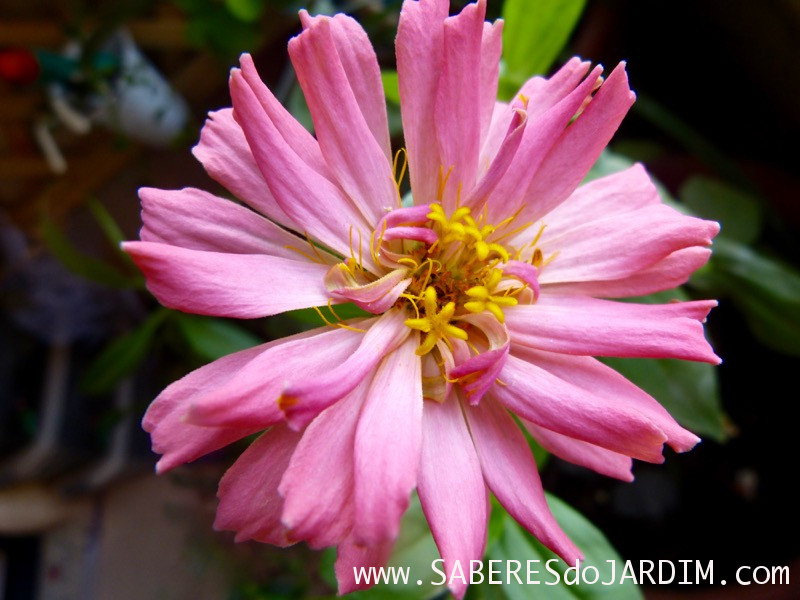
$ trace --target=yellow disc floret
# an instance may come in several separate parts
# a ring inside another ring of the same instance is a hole
[[[457,326],[450,324],[455,312],[456,306],[454,302],[448,302],[439,310],[437,295],[435,287],[429,286],[425,289],[423,296],[424,317],[410,318],[404,322],[410,328],[426,333],[424,340],[415,353],[421,356],[429,353],[440,339],[444,339],[447,344],[449,336],[466,341],[468,337],[467,332]]]

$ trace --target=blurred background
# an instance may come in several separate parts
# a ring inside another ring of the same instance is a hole
[[[212,531],[216,483],[242,445],[156,478],[147,435],[139,428],[142,412],[163,387],[183,374],[230,352],[322,323],[305,312],[247,322],[198,317],[164,309],[146,292],[142,277],[118,248],[119,241],[139,236],[138,187],[201,187],[223,195],[190,154],[207,111],[230,105],[226,74],[241,52],[250,51],[266,83],[305,125],[312,126],[286,54],[287,39],[299,31],[298,10],[353,13],[368,31],[383,68],[395,149],[402,146],[392,47],[401,1],[127,0],[112,3],[75,0],[4,0],[0,8],[0,600],[95,598],[236,599],[332,597],[332,554],[234,543],[231,535]],[[596,527],[598,555],[615,550],[624,559],[714,560],[716,586],[656,586],[554,591],[563,597],[732,598],[798,598],[800,586],[719,586],[742,565],[788,566],[800,577],[795,459],[800,406],[796,375],[800,353],[800,110],[800,1],[713,0],[637,2],[633,0],[489,0],[489,17],[507,16],[501,95],[509,96],[529,75],[546,74],[574,53],[610,68],[623,59],[639,100],[591,176],[600,176],[641,160],[663,186],[665,199],[686,211],[722,222],[712,260],[684,288],[657,298],[719,298],[706,332],[724,363],[719,367],[650,360],[607,361],[660,400],[681,423],[705,438],[702,444],[684,456],[667,451],[666,465],[635,464],[635,483],[621,484],[538,453],[545,489],[575,509],[558,509],[566,529]],[[501,515],[490,526],[489,556],[546,556],[546,552]],[[396,563],[430,555],[431,543],[414,508],[404,526]],[[437,591],[386,587],[361,594],[373,598],[433,597]],[[468,597],[530,597],[529,590],[475,588]]]

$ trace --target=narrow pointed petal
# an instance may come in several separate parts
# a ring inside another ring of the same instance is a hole
[[[418,488],[419,498],[444,564],[444,568],[448,581],[456,563],[469,566],[469,560],[480,560],[485,549],[488,512],[487,495],[479,461],[459,403],[453,400],[442,403],[425,402],[423,418],[423,437]],[[450,588],[454,596],[459,599],[463,597],[467,586],[456,576]]]
[[[422,439],[422,418],[423,408],[421,378],[421,359],[415,352],[419,344],[418,336],[411,336],[396,350],[382,361],[372,381],[358,425],[355,440],[355,520],[353,537],[355,542],[371,546],[395,539],[398,535],[400,519],[408,507],[410,495],[416,485]]]
[[[609,449],[619,453],[650,462],[663,463],[662,447],[667,438],[666,434],[654,424],[643,414],[631,406],[619,404],[614,397],[601,396],[571,383],[530,362],[512,355],[508,359],[500,375],[504,384],[493,387],[492,395],[507,408],[519,416],[547,429]]]
[[[202,427],[187,422],[186,417],[195,398],[224,384],[274,343],[269,343],[228,355],[191,372],[162,391],[149,407],[143,418],[142,427],[151,434],[153,452],[163,455],[157,464],[156,471],[161,473],[211,452],[264,428],[258,424],[245,427],[223,428]]]
[[[444,23],[443,40],[444,60],[435,102],[435,129],[441,155],[441,165],[445,174],[449,174],[441,202],[447,214],[453,213],[460,194],[465,198],[476,182],[481,136],[481,95],[480,91],[482,39],[485,15],[485,0],[480,0],[476,3],[467,5],[459,15],[447,18]]]
[[[624,63],[620,63],[612,72],[578,117],[562,134],[542,163],[525,195],[525,209],[520,215],[521,221],[537,221],[566,199],[577,187],[608,143],[634,101],[635,96],[629,87]]]
[[[255,93],[239,71],[233,70],[231,74],[230,87],[234,105],[234,113],[244,132],[255,159],[276,201],[282,209],[303,232],[344,256],[350,255],[350,239],[359,239],[358,232],[365,241],[372,228],[340,189],[306,161],[283,136],[279,127],[265,112]],[[369,256],[365,256],[365,266],[375,268]],[[364,254],[368,254],[368,248],[364,247]]]
[[[523,419],[523,424],[530,433],[543,448],[562,459],[575,464],[586,467],[601,474],[628,482],[633,481],[632,466],[632,458],[583,441],[572,438],[546,429]]]
[[[484,395],[495,383],[497,377],[502,369],[509,352],[510,342],[507,330],[495,317],[486,313],[464,315],[458,323],[467,323],[481,330],[489,341],[489,347],[484,351],[461,362],[448,372],[448,379],[458,380],[470,403],[474,405],[479,403]]]
[[[353,457],[356,426],[369,382],[365,380],[352,392],[320,414],[307,428],[292,457],[278,488],[284,500],[282,520],[294,539],[305,540],[314,549],[341,543],[349,534],[353,520]]]
[[[524,435],[505,409],[491,398],[487,398],[480,406],[465,407],[465,412],[486,483],[500,502],[512,516],[541,542],[571,565],[583,557],[581,552],[571,541],[557,523],[547,504],[535,461]]]
[[[349,23],[346,17],[341,17],[334,26],[331,19],[319,18],[312,21],[310,27],[289,42],[289,53],[310,110],[322,152],[338,183],[369,223],[377,223],[385,212],[385,207],[397,206],[398,195],[387,154],[370,129],[356,94],[368,93],[370,97],[362,100],[366,104],[374,104],[373,94],[362,84],[365,76],[351,75],[360,87],[352,88],[334,37],[340,37],[338,44],[349,48],[344,59],[366,63],[360,66],[370,72],[378,70],[377,61],[363,31],[355,22]],[[355,70],[357,65],[347,65]]]
[[[331,18],[324,16],[311,17],[305,10],[301,10],[300,15],[304,29],[312,28],[316,20],[325,19],[329,21],[337,53],[351,88],[368,127],[383,151],[387,160],[391,160],[391,147],[385,97],[377,57],[365,31],[352,17],[339,13]]]
[[[348,538],[337,547],[337,556],[335,564],[335,572],[338,584],[338,594],[342,596],[358,590],[371,588],[373,583],[367,584],[363,580],[356,584],[354,572],[362,568],[367,571],[372,567],[377,569],[385,566],[390,557],[393,545],[391,541],[385,542],[372,546],[358,545]]]
[[[298,429],[306,425],[320,412],[354,390],[375,368],[384,356],[391,352],[403,342],[411,331],[404,323],[406,316],[401,310],[390,310],[382,315],[370,325],[359,346],[348,358],[345,362],[320,374],[312,379],[290,385],[285,389],[279,403],[291,427]]]
[[[612,368],[589,356],[573,356],[539,351],[521,347],[516,349],[516,355],[546,370],[550,373],[587,391],[608,398],[615,398],[617,403],[630,407],[641,413],[667,435],[667,442],[676,452],[684,452],[690,450],[700,441],[698,437],[680,426],[668,412],[652,397]]]
[[[291,227],[293,223],[276,202],[256,163],[241,127],[234,119],[232,107],[210,112],[202,129],[199,142],[192,150],[193,154],[202,164],[209,175],[233,194],[251,207],[275,222]]]
[[[163,190],[152,188],[140,188],[139,195],[142,206],[143,227],[140,234],[142,241],[157,242],[194,250],[235,254],[260,254],[297,260],[302,256],[299,251],[308,253],[308,243],[247,208],[199,189]],[[332,264],[336,260],[328,254]]]
[[[399,91],[401,100],[401,111],[405,143],[408,154],[409,172],[413,197],[416,204],[427,204],[437,201],[437,186],[441,161],[437,144],[430,143],[430,134],[435,131],[434,107],[443,60],[443,36],[444,20],[448,17],[449,0],[404,0],[399,20],[396,47]]]
[[[231,254],[193,250],[152,242],[124,242],[123,247],[146,276],[148,289],[167,307],[198,314],[242,318],[254,318],[277,314],[285,311],[327,304],[329,296],[322,280],[329,266],[305,261],[255,254]]]
[[[479,98],[480,132],[480,145],[482,146],[487,136],[497,96],[499,71],[499,66],[502,50],[502,43],[503,21],[499,20],[494,23],[484,22],[481,45],[480,81]]]
[[[270,424],[283,420],[283,414],[278,405],[278,400],[287,385],[312,379],[320,372],[331,369],[345,362],[359,346],[363,337],[362,333],[346,329],[324,327],[302,335],[278,340],[243,367],[223,385],[216,386],[206,392],[197,394],[185,419],[195,424],[220,427],[242,427],[251,424],[261,424],[263,428]]]
[[[582,355],[657,358],[677,358],[718,364],[720,360],[705,339],[701,321],[716,302],[703,301],[657,305],[644,305],[609,301],[585,297],[551,296],[542,295],[536,305],[520,305],[506,309],[506,325],[515,344],[560,353]]]
[[[251,539],[279,546],[287,546],[293,543],[288,535],[288,531],[281,521],[283,500],[278,493],[278,486],[291,457],[302,435],[281,424],[274,427],[254,441],[227,471],[221,480],[217,494],[219,502],[214,523],[214,529],[235,531],[237,542]]]
[[[546,229],[538,245],[545,257],[557,252],[556,259],[541,270],[540,283],[551,283],[624,278],[654,265],[674,252],[684,248],[696,246],[707,247],[720,228],[717,223],[684,215],[665,205],[658,204],[619,214],[612,213],[598,220],[588,220],[556,236]]]
[[[626,277],[620,279],[543,284],[542,287],[550,294],[583,295],[604,298],[620,298],[645,295],[672,289],[687,282],[693,273],[708,262],[712,252],[709,248],[691,247],[675,251],[655,264]]]

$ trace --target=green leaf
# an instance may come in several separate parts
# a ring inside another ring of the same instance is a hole
[[[504,20],[503,45],[504,71],[501,78],[501,96],[508,98],[531,76],[547,73],[555,60],[564,47],[584,8],[585,0],[506,0],[503,6],[502,16]]]
[[[758,238],[763,226],[763,214],[758,199],[752,195],[728,184],[701,176],[694,176],[680,190],[679,197],[696,216],[719,221],[721,225],[720,236],[746,244],[750,244]]]
[[[261,0],[225,0],[225,4],[228,9],[235,17],[244,22],[251,23],[257,21],[262,15],[264,11],[264,2]]]
[[[385,94],[387,101],[400,105],[400,97],[397,71],[393,70],[381,70],[381,77]]]
[[[194,352],[202,358],[212,361],[226,355],[258,345],[264,342],[247,330],[233,322],[217,318],[206,317],[175,312],[174,317],[178,326],[179,330]]]
[[[304,97],[302,90],[299,85],[295,85],[292,89],[287,100],[287,107],[289,111],[310,133],[314,132],[313,120],[311,116],[310,110]]]
[[[41,225],[41,233],[45,243],[54,256],[59,259],[66,268],[76,274],[101,284],[117,288],[127,288],[134,287],[138,284],[138,280],[123,275],[113,267],[104,262],[80,252],[56,226],[51,220],[45,219]]]
[[[80,387],[89,394],[102,394],[111,390],[126,376],[134,371],[141,363],[147,355],[152,345],[156,332],[170,312],[167,308],[159,308],[137,327],[130,332],[112,341],[88,367],[81,378]]]
[[[722,238],[715,241],[714,252],[708,270],[702,273],[700,283],[731,299],[743,313],[753,334],[768,347],[790,355],[800,356],[800,272],[788,265],[772,259],[740,243]]]

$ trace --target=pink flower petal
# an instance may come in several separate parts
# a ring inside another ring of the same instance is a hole
[[[485,100],[480,94],[482,40],[486,6],[483,0],[466,6],[459,15],[447,18],[444,23],[443,41],[444,59],[434,107],[436,137],[438,141],[442,168],[448,177],[441,203],[448,215],[455,210],[460,194],[466,195],[475,185],[481,139],[481,101]]]
[[[274,342],[225,356],[194,371],[168,386],[150,405],[143,419],[142,427],[151,434],[153,451],[163,455],[156,466],[157,472],[161,473],[211,452],[262,429],[260,424],[245,427],[223,428],[202,427],[186,422],[186,416],[195,398],[202,394],[212,391],[217,386],[224,386],[240,370],[274,344]]]
[[[355,521],[353,539],[360,544],[374,545],[395,539],[399,531],[400,519],[408,507],[410,494],[416,485],[422,439],[422,416],[423,410],[420,357],[414,354],[419,344],[418,335],[408,337],[400,347],[384,359],[378,368],[368,392],[358,425],[355,440]]]
[[[339,544],[348,536],[353,523],[354,443],[357,422],[369,383],[367,378],[349,394],[325,410],[308,426],[293,455],[278,488],[284,500],[282,520],[294,539],[305,540],[313,549]]]
[[[497,96],[500,59],[502,51],[502,43],[503,21],[499,20],[494,23],[483,22],[483,28],[480,57],[479,113],[480,117],[480,143],[482,146],[487,136]]]
[[[512,516],[546,546],[565,560],[569,564],[574,566],[576,559],[582,559],[583,555],[562,530],[551,513],[545,498],[535,461],[524,435],[505,409],[488,397],[481,405],[466,407],[465,412],[486,483],[500,502]]]
[[[278,493],[278,486],[291,457],[302,435],[279,423],[254,441],[227,471],[220,482],[217,494],[219,501],[214,524],[214,529],[236,531],[236,542],[252,539],[279,546],[287,546],[294,543],[288,535],[288,531],[281,521],[283,500]]]
[[[293,223],[276,202],[256,163],[243,132],[233,116],[233,108],[226,108],[210,113],[202,129],[199,142],[192,150],[193,154],[203,165],[210,176],[251,207],[276,222],[290,227]]]
[[[418,488],[419,498],[444,564],[444,570],[449,580],[457,562],[462,566],[469,565],[469,561],[481,559],[485,548],[488,513],[487,496],[480,465],[473,443],[462,413],[461,403],[453,399],[442,403],[430,401],[425,403],[423,417],[423,436]],[[454,596],[459,599],[464,595],[468,584],[455,577],[450,587]]]
[[[663,305],[644,305],[609,301],[577,296],[550,296],[542,295],[537,304],[512,306],[505,310],[506,324],[514,344],[560,353],[582,355],[661,358],[678,358],[719,364],[719,360],[705,339],[701,321],[716,302],[711,300]]]
[[[335,571],[338,584],[338,594],[342,596],[357,590],[372,588],[372,583],[368,584],[362,579],[360,583],[356,584],[354,571],[363,569],[368,572],[371,567],[380,568],[385,566],[390,557],[393,545],[391,541],[369,546],[358,545],[349,538],[337,546],[337,556],[335,564]]]
[[[543,448],[562,459],[591,469],[601,474],[628,482],[633,481],[632,466],[632,458],[586,442],[569,437],[549,430],[522,419],[522,423],[531,434]]]
[[[564,435],[589,442],[619,453],[650,462],[663,462],[662,447],[668,436],[641,412],[630,406],[618,403],[615,397],[608,397],[593,393],[553,374],[537,365],[512,355],[508,357],[500,376],[503,384],[493,387],[492,395],[507,408],[521,417],[541,426]]]
[[[593,281],[543,284],[543,288],[550,294],[583,295],[610,298],[619,298],[644,295],[667,290],[686,283],[694,271],[706,264],[711,254],[711,249],[699,247],[691,247],[675,251],[652,266],[620,279]]]
[[[142,241],[155,242],[177,246],[192,250],[237,254],[261,254],[297,260],[302,256],[299,252],[311,254],[307,241],[288,232],[271,221],[240,205],[195,188],[186,188],[179,190],[163,190],[152,188],[140,188],[139,195],[142,206],[142,218],[144,225],[140,234]],[[336,260],[328,254],[332,264]]]
[[[529,289],[533,292],[534,299],[538,299],[540,291],[540,287],[538,279],[538,270],[534,265],[516,260],[510,260],[502,266],[503,273],[516,278],[528,285]]]
[[[231,74],[230,87],[234,105],[234,114],[241,125],[256,161],[276,201],[282,209],[303,232],[346,257],[351,253],[350,240],[367,239],[372,228],[340,189],[306,161],[304,157],[295,151],[294,140],[290,142],[281,134],[281,129],[265,111],[257,96],[241,73],[234,69]],[[363,248],[364,263],[367,268],[374,269],[366,244]]]
[[[329,296],[322,280],[329,266],[308,262],[257,254],[230,254],[186,249],[159,243],[158,242],[124,242],[123,248],[145,274],[148,288],[164,306],[198,314],[244,318],[253,318],[271,315],[290,310],[327,304]]]
[[[537,221],[565,200],[577,187],[608,143],[635,99],[635,95],[630,90],[623,62],[613,71],[578,117],[562,134],[538,169],[532,182],[525,195],[525,207],[520,215],[521,222]]]
[[[404,0],[400,16],[396,41],[398,80],[405,145],[408,153],[409,172],[413,197],[416,204],[428,204],[436,201],[440,169],[442,165],[437,144],[430,143],[431,132],[435,131],[434,107],[443,60],[443,27],[449,11],[449,0]]]
[[[509,337],[506,329],[495,317],[487,313],[467,314],[459,319],[459,324],[467,323],[481,330],[490,344],[487,349],[458,364],[446,374],[449,379],[454,380],[458,379],[470,403],[474,405],[479,403],[484,394],[493,386],[504,364],[509,352]]]
[[[708,246],[720,228],[717,223],[684,215],[666,205],[654,204],[639,209],[622,213],[611,213],[602,219],[588,220],[558,235],[550,234],[546,228],[538,245],[545,257],[557,253],[555,259],[541,270],[540,283],[551,283],[624,278],[654,265],[677,250],[694,246]]]
[[[337,53],[351,88],[368,127],[383,151],[387,161],[392,159],[385,98],[380,70],[376,55],[365,31],[353,18],[340,13],[331,18],[324,16],[310,17],[306,10],[300,10],[300,16],[304,29],[312,28],[316,21],[322,19],[329,21]]]
[[[343,363],[321,373],[317,377],[289,385],[278,402],[292,428],[300,429],[310,422],[317,414],[349,393],[372,372],[384,356],[390,353],[404,341],[411,331],[404,323],[406,316],[401,310],[390,310],[382,315],[369,327],[357,349]]]
[[[544,369],[556,376],[591,393],[608,398],[615,398],[619,404],[631,407],[646,417],[667,435],[667,442],[676,452],[684,452],[691,449],[699,442],[699,438],[679,425],[657,401],[612,368],[589,356],[575,356],[539,351],[528,348],[517,347],[515,351],[515,355]]]
[[[314,378],[318,373],[344,363],[358,347],[363,337],[363,333],[341,328],[319,328],[311,331],[302,336],[294,336],[278,340],[243,367],[223,385],[217,386],[197,395],[186,418],[194,424],[221,427],[242,427],[261,424],[263,428],[284,418],[277,401],[288,385]],[[358,325],[369,326],[370,321],[364,321]]]
[[[546,110],[529,100],[527,104],[533,114],[528,114],[526,124],[519,147],[503,177],[499,179],[494,187],[485,197],[489,222],[498,222],[512,214],[525,205],[526,200],[524,191],[528,188],[550,151],[559,140],[564,131],[574,126],[567,127],[593,89],[602,69],[597,66],[582,82]],[[552,94],[543,91],[542,95],[550,102],[556,99]],[[520,218],[520,223],[532,220],[525,216]],[[561,89],[561,83],[558,79],[556,88]],[[521,214],[527,212],[524,207]]]
[[[352,285],[345,287],[339,287],[331,289],[332,282],[330,278],[326,276],[326,283],[333,297],[351,301],[364,310],[377,314],[381,314],[390,309],[412,281],[408,276],[408,269],[397,269],[368,284],[358,286]],[[342,271],[338,269],[332,271],[335,275]]]
[[[368,94],[362,101],[366,105],[374,105],[373,92],[364,82],[364,77],[354,78],[359,87],[352,88],[337,46],[348,48],[345,59],[351,69],[357,68],[354,62],[374,76],[379,78],[377,60],[363,30],[354,22],[348,23],[346,17],[341,17],[334,26],[331,19],[318,18],[309,23],[310,27],[289,42],[289,53],[312,115],[321,150],[337,181],[369,223],[377,223],[388,208],[398,205],[398,193],[391,171],[391,163],[370,129],[356,94]]]

